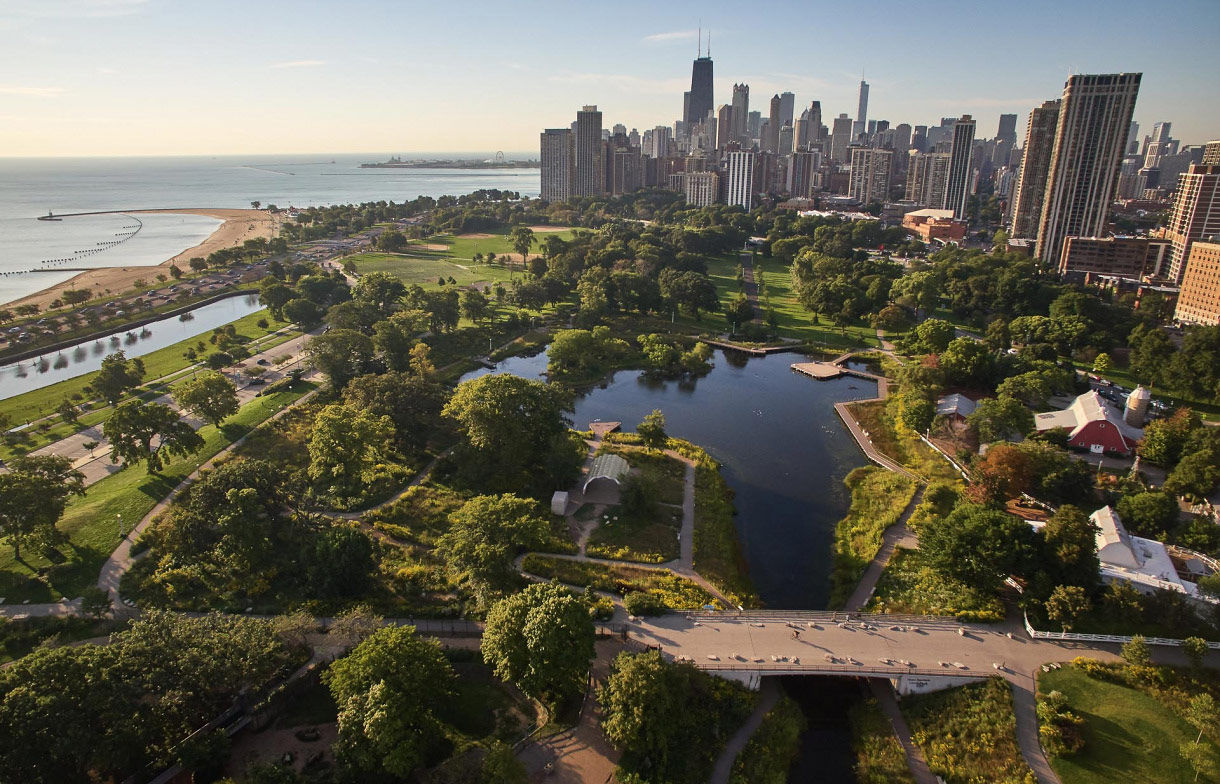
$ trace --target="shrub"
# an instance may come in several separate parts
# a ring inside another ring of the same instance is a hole
[[[629,614],[637,616],[648,616],[664,614],[667,610],[665,603],[657,595],[641,591],[635,591],[627,594],[624,600],[624,606]]]

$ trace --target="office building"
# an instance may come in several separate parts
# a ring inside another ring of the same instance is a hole
[[[825,136],[825,128],[822,121],[822,113],[820,101],[811,101],[809,112],[809,127],[810,141],[815,142],[819,141]]]
[[[750,111],[748,115],[746,126],[746,138],[743,144],[749,144],[760,138],[761,127],[763,123],[763,119],[760,111]]]
[[[1146,138],[1144,148],[1144,167],[1151,169],[1159,168],[1161,158],[1170,155],[1175,155],[1178,151],[1178,141],[1171,138],[1170,134],[1171,128],[1171,123],[1162,121],[1154,124],[1152,134]]]
[[[779,131],[777,148],[776,152],[781,155],[789,155],[793,150],[794,131],[791,125],[784,125]]]
[[[911,149],[921,152],[928,152],[928,141],[927,136],[929,127],[921,125],[914,126],[911,138]]]
[[[905,199],[923,207],[941,209],[944,205],[950,160],[950,153],[920,153],[913,151],[909,152],[905,195]]]
[[[747,130],[747,125],[749,113],[749,86],[745,84],[733,84],[732,107],[733,126],[731,140],[744,143],[748,139]],[[725,139],[726,144],[730,139]]]
[[[658,126],[653,129],[652,135],[653,145],[653,158],[661,158],[670,156],[670,143],[673,137],[673,132],[671,128],[667,126]]]
[[[964,115],[954,123],[947,183],[943,208],[953,210],[955,220],[967,220],[967,199],[971,191],[973,167],[973,152],[975,129],[976,124],[970,115]]]
[[[951,210],[930,208],[912,211],[903,215],[902,226],[910,235],[917,236],[924,242],[940,241],[945,242],[958,242],[965,238],[966,230],[965,222],[954,219]]]
[[[821,153],[809,151],[797,151],[792,155],[787,172],[786,190],[792,198],[806,198],[810,195],[814,181],[814,176],[821,164]]]
[[[1220,165],[1220,140],[1208,142],[1204,147],[1204,151],[1199,165],[1208,166],[1215,166]]]
[[[723,148],[731,141],[737,141],[734,132],[734,111],[731,105],[725,104],[721,105],[717,113],[717,121],[716,144],[717,148]]]
[[[713,90],[713,63],[709,56],[700,56],[693,62],[689,103],[686,107],[686,113],[683,118],[689,128],[694,123],[703,122],[710,112],[714,111]]]
[[[1126,155],[1139,155],[1139,123],[1133,120],[1130,125],[1127,141]]]
[[[726,201],[728,205],[742,206],[747,211],[751,210],[753,205],[755,166],[756,153],[743,151],[734,151],[727,154],[727,178]]]
[[[852,141],[856,141],[860,135],[866,131],[867,125],[867,112],[869,89],[869,84],[862,79],[859,85],[858,104],[858,108],[852,132]]]
[[[1077,75],[1069,76],[1062,98],[1034,255],[1048,268],[1057,264],[1066,236],[1102,236],[1117,180],[1141,79],[1140,73]]]
[[[686,202],[691,206],[700,207],[705,207],[716,203],[719,193],[719,176],[713,172],[700,171],[688,172],[683,177],[684,194]]]
[[[1015,144],[1016,138],[1016,130],[1017,114],[1000,114],[996,139],[1007,141],[1010,147]]]
[[[1171,243],[1167,277],[1173,282],[1181,283],[1187,270],[1191,244],[1202,239],[1220,235],[1220,165],[1193,165],[1178,180],[1177,191],[1166,234]]]
[[[605,179],[605,167],[602,136],[602,114],[595,105],[586,105],[577,114],[575,126],[572,189],[572,195],[577,197],[602,195],[606,192]]]
[[[810,142],[808,110],[805,110],[799,118],[795,122],[793,128],[793,141],[794,149],[807,149]]]
[[[567,201],[572,195],[573,155],[573,137],[571,129],[545,129],[540,135],[540,156],[541,198],[548,201]]]
[[[1147,275],[1151,275],[1163,265],[1169,244],[1166,240],[1131,237],[1067,237],[1058,265],[1058,273],[1068,279],[1081,279],[1086,274],[1120,277],[1138,281]]]
[[[831,135],[831,143],[830,156],[833,161],[841,163],[846,161],[847,151],[852,139],[852,120],[845,114],[840,114],[833,122],[833,127]]]
[[[1032,110],[1027,125],[1020,172],[1017,178],[1011,210],[1012,218],[1010,232],[1011,238],[1036,238],[1044,198],[1058,120],[1060,100],[1046,101],[1042,106]]]
[[[778,137],[782,124],[782,101],[779,95],[775,94],[770,101],[767,131],[762,141],[762,151],[775,153],[779,151]]]
[[[893,154],[892,150],[874,149],[853,145],[850,149],[850,162],[848,196],[866,205],[873,202],[883,202],[888,199],[889,181]]]
[[[1220,237],[1205,241],[1201,240],[1192,243],[1174,316],[1178,322],[1215,326],[1220,324]]]
[[[780,112],[781,128],[783,124],[790,125],[794,125],[794,105],[795,97],[793,93],[789,92],[784,92],[780,94]]]

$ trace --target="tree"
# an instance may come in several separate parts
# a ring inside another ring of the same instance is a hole
[[[410,365],[411,351],[418,344],[419,336],[427,329],[429,318],[426,311],[412,309],[398,312],[389,317],[376,322],[373,326],[375,347],[381,351],[390,370],[397,371],[409,370]]]
[[[510,239],[513,247],[522,257],[523,267],[531,247],[535,241],[534,233],[529,227],[523,226],[517,226],[510,232]]]
[[[1043,408],[1052,392],[1047,373],[1040,371],[1030,371],[1009,377],[996,386],[997,397],[1015,400],[1030,408]]]
[[[595,631],[588,606],[562,586],[551,584],[532,584],[523,591],[500,601],[489,611],[481,645],[483,659],[504,680],[514,683],[525,693],[553,707],[580,694],[583,690],[594,650]]]
[[[111,417],[103,423],[103,433],[112,445],[111,462],[123,461],[126,465],[144,461],[150,473],[156,474],[163,465],[164,455],[188,455],[203,447],[205,441],[172,408],[158,403],[144,403],[132,400],[119,405]]]
[[[178,405],[200,418],[218,427],[224,419],[238,412],[239,406],[235,385],[219,372],[205,372],[181,383],[173,392],[173,396]]]
[[[939,365],[951,383],[973,386],[986,386],[991,378],[993,367],[993,358],[985,345],[969,338],[955,338],[939,356]]]
[[[712,311],[718,308],[719,302],[714,283],[704,274],[692,271],[680,272],[668,267],[660,273],[659,280],[660,291],[663,297],[670,302],[675,309],[687,309],[696,320],[700,319],[701,311],[707,310]]]
[[[1063,631],[1069,631],[1076,620],[1091,609],[1091,604],[1084,589],[1074,585],[1060,585],[1055,587],[1050,596],[1045,602],[1045,606],[1048,618],[1061,624]]]
[[[946,350],[950,343],[954,339],[955,329],[952,324],[940,319],[931,318],[924,321],[915,327],[915,334],[920,347],[924,353],[938,354]]]
[[[70,495],[84,495],[83,474],[73,469],[71,459],[55,455],[14,457],[9,464],[9,472],[0,473],[0,536],[12,546],[16,560],[22,561],[21,550],[23,546],[50,547],[66,538],[55,527],[63,512]]]
[[[385,272],[371,272],[362,276],[357,283],[352,292],[352,296],[356,301],[367,304],[375,309],[380,319],[388,317],[396,305],[408,293],[405,285],[397,278]]]
[[[273,277],[265,278],[260,290],[260,303],[266,306],[277,320],[282,319],[284,306],[290,301],[297,297],[296,291]]]
[[[79,412],[76,406],[72,403],[70,399],[66,398],[57,406],[57,411],[60,415],[62,420],[67,423],[75,425],[78,420]]]
[[[1149,491],[1121,497],[1116,506],[1116,510],[1127,528],[1136,535],[1156,539],[1163,539],[1168,532],[1175,527],[1179,517],[1179,509],[1175,498],[1166,492]]]
[[[307,350],[314,364],[327,376],[332,387],[337,391],[341,391],[351,379],[365,372],[371,367],[375,353],[373,342],[369,337],[357,331],[345,329],[333,329],[328,332],[312,337],[307,344]]]
[[[431,379],[436,370],[430,358],[430,346],[420,340],[410,349],[408,364],[410,372],[415,376],[422,379]]]
[[[1007,576],[1025,574],[1036,560],[1035,534],[1023,520],[997,510],[973,504],[962,504],[946,517],[932,519],[922,524],[920,532],[920,550],[927,558],[930,565],[939,572],[985,593],[994,593]]]
[[[1169,474],[1163,486],[1166,492],[1198,503],[1207,497],[1220,479],[1220,468],[1217,464],[1217,456],[1210,451],[1199,451],[1187,455],[1180,460],[1177,465]]]
[[[334,662],[322,677],[338,708],[339,737],[337,747],[340,758],[359,770],[405,778],[428,759],[430,752],[443,738],[443,724],[434,712],[449,694],[454,675],[439,643],[416,634],[414,626],[382,627],[358,645],[346,656]]]
[[[926,396],[916,392],[901,395],[899,418],[903,426],[916,433],[925,433],[930,427],[936,415],[936,404]]]
[[[1171,469],[1177,464],[1192,433],[1201,426],[1200,416],[1189,408],[1181,408],[1168,418],[1155,420],[1147,425],[1144,430],[1144,436],[1138,447],[1138,452],[1141,458],[1164,468]]]
[[[109,592],[96,586],[88,586],[82,591],[80,609],[83,614],[96,620],[100,620],[112,611],[112,600]]]
[[[91,383],[92,388],[104,398],[109,404],[114,405],[127,391],[136,387],[141,383],[145,373],[144,364],[139,358],[128,360],[122,350],[103,358],[100,369]]]
[[[400,231],[394,230],[385,230],[377,237],[377,249],[387,252],[397,253],[402,251],[407,246],[407,239]]]
[[[1151,654],[1145,639],[1142,635],[1137,634],[1121,646],[1121,657],[1130,668],[1145,668],[1151,664]]]
[[[1204,658],[1210,649],[1205,639],[1195,636],[1184,638],[1182,645],[1183,653],[1192,667],[1196,669],[1202,669]]]
[[[207,356],[206,361],[206,365],[212,370],[220,370],[231,365],[236,361],[233,355],[225,351],[217,351]]]
[[[390,418],[394,425],[398,444],[405,450],[420,450],[426,447],[430,436],[437,428],[440,414],[445,402],[445,390],[433,381],[403,372],[389,372],[384,374],[367,374],[353,379],[344,389],[343,400],[351,408]]]
[[[1042,532],[1054,569],[1053,577],[1057,583],[1081,587],[1091,590],[1097,587],[1100,581],[1100,565],[1097,554],[1096,539],[1097,527],[1079,508],[1065,503],[1049,518]]]
[[[499,741],[494,741],[487,751],[482,762],[478,784],[528,784],[529,780],[525,767],[516,757],[511,747]]]
[[[366,605],[357,605],[337,616],[331,623],[327,631],[329,637],[337,641],[344,650],[349,650],[367,638],[384,625],[384,618],[376,614]]]
[[[461,300],[461,307],[463,315],[467,318],[476,323],[488,318],[494,314],[487,299],[482,293],[472,290],[467,290],[462,293]]]
[[[513,566],[513,558],[520,551],[541,547],[549,532],[549,526],[541,516],[534,501],[511,494],[499,496],[478,496],[471,499],[450,516],[450,529],[438,540],[438,549],[453,572],[467,577],[481,603],[488,604],[491,597],[508,591],[519,582],[519,576]]]
[[[322,306],[310,299],[301,297],[297,297],[290,300],[284,304],[281,310],[283,318],[300,326],[306,330],[310,330],[322,323],[326,311]]]
[[[655,409],[646,416],[637,428],[637,432],[641,437],[644,445],[651,448],[660,449],[664,448],[668,442],[668,438],[665,428],[666,422],[663,412],[659,409]]]
[[[327,526],[313,533],[304,553],[305,581],[309,587],[309,595],[323,599],[358,597],[366,593],[372,585],[372,576],[376,569],[372,540],[356,525],[342,525],[336,524]]]
[[[322,409],[315,418],[309,446],[310,464],[307,471],[310,478],[326,486],[349,490],[371,483],[375,477],[375,468],[387,459],[394,432],[392,421],[388,417],[340,404],[331,404]]]
[[[1113,362],[1109,354],[1104,352],[1097,355],[1094,361],[1092,369],[1094,373],[1105,375],[1109,373],[1113,370]]]

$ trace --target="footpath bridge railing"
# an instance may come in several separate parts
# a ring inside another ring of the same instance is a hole
[[[1043,631],[1033,628],[1026,616],[1025,621],[1026,632],[1033,638],[1040,639],[1085,642],[1098,642],[1124,644],[1133,641],[1133,636],[1095,634],[1068,632],[1057,632]],[[1156,637],[1143,637],[1144,642],[1149,645],[1180,647],[1185,643],[1183,639]],[[1220,650],[1220,642],[1206,641],[1208,649]]]

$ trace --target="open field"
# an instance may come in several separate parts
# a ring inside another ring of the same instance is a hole
[[[150,475],[142,465],[130,467],[91,485],[85,495],[72,498],[57,527],[68,536],[69,543],[61,547],[63,562],[56,564],[33,552],[22,553],[26,564],[17,561],[10,545],[0,545],[0,595],[9,603],[55,601],[63,597],[73,598],[96,580],[102,564],[117,544],[120,519],[127,530],[135,525],[184,478],[209,459],[272,415],[313,389],[315,385],[301,381],[296,389],[256,398],[218,428],[208,425],[198,431],[205,441],[203,448],[188,457],[173,459],[158,476]]]
[[[418,284],[427,288],[436,288],[438,279],[452,277],[458,286],[467,286],[477,283],[508,281],[511,277],[510,270],[498,265],[460,263],[446,259],[442,253],[427,251],[422,253],[410,252],[399,254],[377,252],[361,253],[347,258],[356,264],[357,273],[385,272],[394,276],[407,285]]]
[[[1052,766],[1065,784],[1109,784],[1116,781],[1137,781],[1152,784],[1188,784],[1195,781],[1195,772],[1179,752],[1181,744],[1194,742],[1198,732],[1168,705],[1143,692],[1125,685],[1092,678],[1080,669],[1067,666],[1039,675],[1039,693],[1058,690],[1066,696],[1071,710],[1085,719],[1083,730],[1085,746],[1072,756],[1051,758]],[[1213,765],[1220,765],[1220,750],[1205,737],[1201,742],[1210,750]]]

